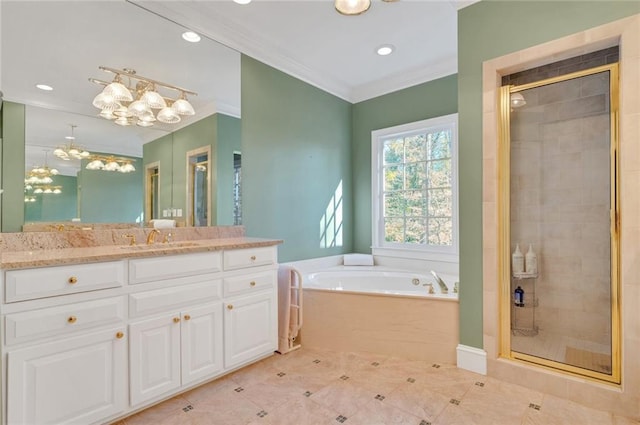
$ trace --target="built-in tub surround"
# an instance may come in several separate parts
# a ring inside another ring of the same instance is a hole
[[[639,241],[640,229],[635,218],[640,212],[640,150],[636,141],[640,138],[640,100],[637,95],[640,78],[640,14],[621,20],[485,62],[483,66],[483,305],[483,337],[487,360],[487,371],[490,376],[524,385],[595,407],[638,419],[640,414],[640,359],[635,352],[640,344],[640,319],[637,315],[640,305],[640,264],[635,260],[640,254]],[[621,239],[620,262],[621,266],[622,356],[622,377],[620,385],[605,384],[510,360],[500,358],[499,346],[498,281],[498,209],[497,198],[498,178],[497,95],[502,76],[610,47],[616,44],[620,45],[620,100],[619,133],[621,221]]]
[[[449,295],[440,294],[439,288],[428,270],[418,271],[401,270],[378,266],[343,266],[339,264],[341,257],[327,257],[329,258],[289,263],[303,272],[303,325],[300,335],[300,341],[303,346],[344,351],[361,351],[417,360],[424,360],[454,364],[456,360],[456,347],[458,343],[459,308],[457,294],[453,293],[454,284],[457,280],[456,276],[445,274],[441,275],[451,289]],[[422,284],[433,284],[434,294],[429,294],[429,287]]]

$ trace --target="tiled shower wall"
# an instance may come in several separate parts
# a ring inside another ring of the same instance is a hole
[[[610,347],[611,336],[610,309],[610,245],[609,222],[610,194],[610,159],[609,82],[608,73],[600,73],[589,76],[522,91],[526,105],[511,112],[511,253],[518,242],[524,255],[530,243],[538,255],[539,278],[532,280],[513,282],[522,286],[530,302],[534,285],[538,302],[536,321],[541,333],[553,333]],[[521,321],[518,326],[528,326]]]

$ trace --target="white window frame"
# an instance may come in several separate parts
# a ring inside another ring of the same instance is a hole
[[[372,131],[371,155],[372,159],[371,167],[372,185],[372,251],[374,255],[409,258],[457,263],[459,258],[458,178],[458,113]],[[453,242],[451,246],[435,246],[400,243],[392,243],[384,241],[384,228],[383,211],[384,207],[383,194],[383,158],[382,149],[384,140],[396,137],[406,137],[416,133],[429,132],[432,128],[450,127],[452,132],[451,138],[452,184],[452,198],[453,205],[452,222]]]

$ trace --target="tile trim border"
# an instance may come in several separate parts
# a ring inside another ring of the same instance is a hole
[[[487,375],[487,354],[484,350],[469,346],[458,344],[456,349],[457,357],[457,367],[470,371],[484,375]]]

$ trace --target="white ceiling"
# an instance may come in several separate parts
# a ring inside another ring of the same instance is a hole
[[[51,1],[23,1],[1,0],[0,9],[2,39],[0,79],[5,100],[27,104],[27,166],[43,163],[44,149],[54,150],[70,132],[70,124],[78,125],[75,134],[78,142],[90,150],[141,156],[142,144],[176,128],[168,125],[149,130],[136,127],[121,127],[95,116],[98,111],[90,103],[101,87],[87,81],[89,76],[108,81],[112,76],[99,70],[100,65],[118,68],[134,68],[141,75],[196,91],[199,95],[189,98],[199,114],[182,125],[216,112],[240,116],[240,52],[244,53],[351,102],[356,102],[457,72],[457,10],[475,0],[402,0],[394,2],[373,1],[369,11],[359,16],[343,16],[334,11],[333,0],[287,1],[255,0],[247,5],[238,5],[230,0],[162,1],[119,0]],[[180,36],[186,27],[208,37],[196,44],[185,43]],[[381,44],[393,44],[397,49],[391,56],[381,57],[374,52]],[[54,87],[53,92],[43,92],[35,88],[36,83],[45,83]],[[62,172],[74,175],[77,163]],[[55,164],[49,154],[49,164],[60,167],[65,164]]]

